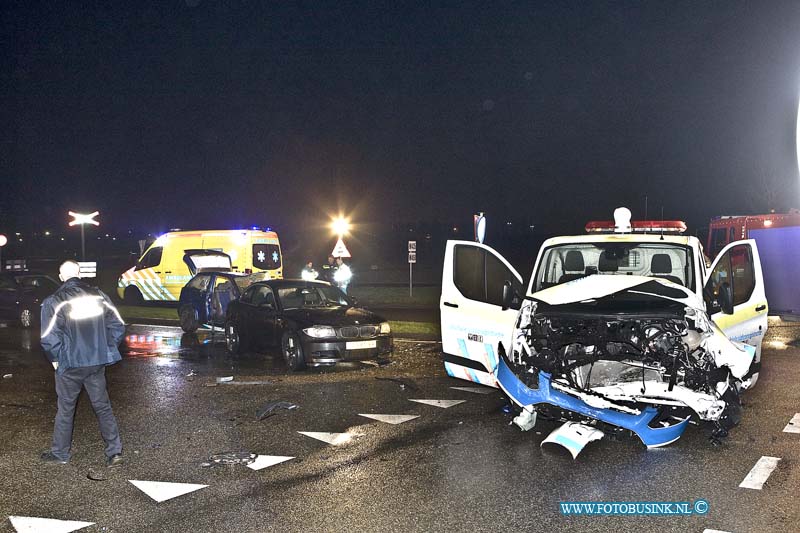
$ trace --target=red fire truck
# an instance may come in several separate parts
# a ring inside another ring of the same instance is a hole
[[[730,242],[745,239],[754,239],[757,244],[762,265],[767,299],[771,315],[778,315],[787,320],[800,320],[800,244],[800,211],[792,210],[787,214],[772,214],[741,216],[722,216],[712,219],[709,226],[707,252],[710,257],[714,257],[719,250]]]

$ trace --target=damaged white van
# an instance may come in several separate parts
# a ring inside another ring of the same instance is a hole
[[[767,329],[767,304],[757,246],[751,239],[727,244],[708,270],[699,239],[682,235],[686,225],[679,221],[630,222],[630,211],[622,207],[615,212],[615,221],[589,223],[586,235],[547,239],[539,253],[526,291],[521,277],[503,257],[487,246],[475,242],[449,241],[446,249],[440,305],[445,368],[451,376],[501,388],[521,410],[515,421],[524,431],[535,426],[537,416],[567,422],[547,439],[565,445],[575,456],[586,443],[608,434],[634,433],[648,447],[664,446],[680,438],[689,421],[708,424],[713,441],[723,437],[741,418],[740,392],[756,384],[760,366],[761,343]]]

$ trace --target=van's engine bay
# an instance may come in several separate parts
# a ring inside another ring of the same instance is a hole
[[[675,302],[623,311],[608,306],[583,304],[555,305],[526,300],[520,313],[510,353],[505,356],[509,367],[524,385],[532,389],[538,388],[540,372],[550,374],[550,386],[573,396],[594,407],[637,414],[650,405],[657,408],[660,415],[650,423],[667,426],[689,418],[691,423],[708,424],[713,443],[718,441],[742,418],[739,394],[749,363],[734,365],[729,362],[748,358],[747,352],[721,335],[704,312]],[[587,420],[585,416],[545,404],[532,406],[539,414],[563,420]]]

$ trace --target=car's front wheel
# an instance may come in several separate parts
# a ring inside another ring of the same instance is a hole
[[[225,325],[225,334],[226,348],[230,354],[242,354],[246,349],[246,344],[243,338],[240,330],[237,324],[229,321]]]
[[[138,288],[130,284],[124,291],[123,295],[123,299],[126,304],[131,305],[141,305],[144,301],[142,294]]]
[[[194,333],[199,327],[199,323],[196,311],[190,306],[182,306],[179,312],[180,324],[183,331],[187,333]]]
[[[288,368],[293,371],[302,370],[306,365],[302,347],[298,335],[294,332],[285,332],[282,338],[282,350],[283,356]]]
[[[31,328],[35,323],[35,318],[33,313],[30,308],[23,308],[20,310],[19,319],[20,325],[24,328]]]

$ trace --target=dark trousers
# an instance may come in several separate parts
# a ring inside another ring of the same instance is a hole
[[[105,453],[107,457],[123,452],[117,423],[113,413],[107,390],[104,365],[87,367],[71,368],[55,375],[55,383],[58,400],[58,408],[55,420],[52,447],[52,453],[57,457],[64,460],[68,460],[70,456],[75,408],[81,390],[85,387],[98,421],[101,434],[105,442]]]

